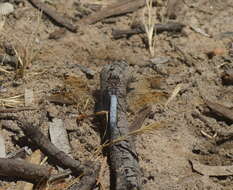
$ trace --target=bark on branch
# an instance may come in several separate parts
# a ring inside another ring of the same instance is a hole
[[[109,110],[109,115],[108,128],[110,136],[111,141],[125,135],[129,134],[129,125],[126,116],[127,115],[126,90],[127,85],[129,76],[128,73],[128,64],[123,61],[117,61],[112,64],[105,66],[101,72],[101,96],[102,108],[105,110]],[[109,147],[109,156],[111,175],[111,189],[120,190],[126,190],[130,189],[139,190],[141,185],[140,180],[140,172],[138,163],[137,156],[131,137],[127,139],[114,144]]]
[[[75,26],[64,16],[59,15],[56,11],[52,9],[45,4],[41,2],[39,1],[41,0],[28,0],[29,2],[37,8],[42,11],[48,16],[52,19],[58,24],[64,27],[73,32],[76,32],[77,30],[77,26]]]
[[[48,167],[46,167],[30,163],[23,160],[16,159],[12,159],[0,158],[0,175],[3,176],[18,178],[23,179],[29,181],[38,181],[42,179],[46,179],[50,177],[50,172]]]
[[[138,24],[131,29],[125,30],[114,30],[112,31],[112,35],[114,39],[119,39],[124,37],[128,37],[136,34],[140,34],[145,33],[145,27],[142,25]],[[183,28],[185,25],[180,23],[170,22],[171,23],[161,24],[155,24],[155,32],[157,33],[161,33],[166,31],[167,32],[181,32]]]
[[[210,110],[206,109],[205,108],[204,113],[208,113],[211,112],[218,116],[231,122],[232,124],[233,120],[233,115],[232,110],[227,107],[217,103],[211,101],[207,99],[204,99],[205,104],[209,109]]]
[[[50,141],[37,127],[30,123],[22,122],[20,126],[26,136],[30,138],[40,149],[44,154],[53,159],[61,166],[69,168],[76,173],[81,174],[84,169],[80,161],[76,160],[73,159],[62,151],[61,151],[54,145],[50,142]]]
[[[78,160],[73,159],[62,151],[61,151],[53,144],[50,141],[39,129],[39,128],[30,123],[24,122],[19,122],[19,126],[23,131],[25,135],[29,138],[39,147],[42,152],[50,158],[57,162],[56,163],[56,164],[62,167],[68,168],[72,170],[72,172],[76,174],[76,175],[80,175],[83,174],[84,176],[83,178],[88,185],[88,187],[82,188],[86,190],[89,188],[90,190],[95,184],[98,173],[99,167],[98,165],[94,165],[94,163],[90,161],[86,162],[87,163],[82,163]]]
[[[80,20],[80,23],[89,24],[93,24],[103,19],[111,16],[115,16],[124,14],[135,11],[136,10],[144,6],[146,1],[144,0],[129,0],[123,1],[125,0],[121,1],[111,4],[113,5],[107,6],[107,7]]]

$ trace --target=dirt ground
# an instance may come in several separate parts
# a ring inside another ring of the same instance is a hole
[[[229,107],[233,107],[233,85],[223,85],[221,75],[224,71],[232,69],[233,53],[233,7],[232,0],[191,0],[179,1],[177,8],[175,21],[186,25],[181,33],[174,33],[166,32],[156,35],[155,57],[166,57],[170,59],[167,63],[151,65],[149,61],[151,57],[145,42],[145,34],[134,35],[128,38],[114,40],[111,33],[113,29],[129,29],[132,23],[136,21],[142,21],[142,9],[126,15],[115,17],[113,23],[108,20],[91,25],[80,25],[76,34],[68,31],[59,39],[49,39],[50,34],[59,29],[48,17],[42,14],[27,1],[11,1],[15,8],[13,13],[7,16],[4,25],[0,30],[0,55],[7,54],[14,47],[18,56],[27,64],[25,69],[9,64],[1,64],[0,68],[8,71],[0,73],[0,83],[1,87],[0,96],[1,100],[18,95],[24,95],[26,89],[33,90],[35,106],[41,109],[34,111],[27,111],[10,114],[24,117],[37,123],[43,120],[41,128],[44,134],[48,135],[49,117],[59,118],[63,120],[68,131],[73,157],[83,160],[96,159],[94,151],[100,144],[100,136],[98,132],[100,125],[95,119],[89,118],[82,121],[77,126],[76,117],[80,114],[91,114],[95,112],[95,105],[99,102],[96,98],[96,92],[99,88],[99,74],[104,65],[109,64],[114,60],[126,60],[130,65],[134,79],[130,86],[132,90],[128,94],[128,119],[132,122],[137,112],[146,104],[152,105],[153,113],[145,120],[144,125],[148,125],[155,122],[164,124],[160,127],[151,132],[137,136],[136,145],[142,176],[143,189],[148,190],[158,189],[163,190],[228,190],[233,189],[233,176],[210,177],[200,174],[192,169],[191,160],[195,160],[205,165],[218,166],[233,165],[233,144],[232,139],[219,145],[215,142],[221,138],[219,134],[232,132],[232,124],[209,116],[202,115],[206,122],[194,117],[194,113],[202,112],[203,97]],[[80,13],[77,7],[78,0],[55,1],[45,1],[59,12],[73,18],[74,23],[78,21]],[[1,131],[6,141],[6,153],[13,152],[24,146],[31,146],[25,142],[15,138],[16,134],[3,127]],[[167,1],[160,0],[156,5],[156,23],[166,23],[170,19],[166,16],[167,6]],[[18,186],[14,180],[6,182],[3,178],[0,189],[16,190]],[[24,106],[24,96],[17,98],[17,103],[5,101],[3,105],[17,107]],[[105,189],[109,189],[109,173],[107,165],[102,178],[102,182]],[[93,70],[95,75],[91,78],[81,71],[77,64],[82,65]],[[166,102],[178,85],[182,88],[175,98],[165,107]],[[86,1],[80,3],[105,6],[113,1]],[[54,104],[52,100],[66,98],[69,103],[65,105]],[[177,50],[177,47],[187,54],[189,59]],[[62,189],[60,185],[48,189]],[[194,29],[201,29],[205,34],[198,32]],[[87,14],[94,11],[88,8]],[[14,123],[9,121],[11,125],[16,127]]]

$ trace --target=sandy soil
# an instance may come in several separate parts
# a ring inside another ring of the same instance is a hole
[[[100,124],[92,118],[85,119],[77,125],[75,119],[78,114],[91,114],[95,111],[96,97],[96,92],[99,88],[99,74],[103,66],[110,63],[116,59],[124,59],[129,63],[133,73],[134,81],[129,85],[133,90],[129,92],[128,97],[129,108],[128,113],[129,121],[133,121],[136,113],[146,104],[152,105],[153,113],[143,124],[147,125],[156,122],[165,124],[152,132],[137,136],[136,146],[142,173],[143,189],[148,190],[160,189],[197,190],[227,190],[233,189],[232,176],[220,177],[210,177],[201,175],[193,171],[189,160],[193,159],[207,165],[233,165],[233,158],[232,139],[220,145],[215,144],[219,137],[218,133],[222,131],[231,131],[232,124],[215,118],[203,115],[209,125],[192,116],[194,112],[199,112],[204,97],[232,108],[233,86],[223,85],[220,77],[222,72],[233,68],[232,63],[233,33],[223,36],[223,32],[233,32],[232,0],[221,1],[217,0],[185,0],[185,4],[181,0],[179,11],[176,12],[176,21],[186,25],[182,33],[162,33],[156,36],[155,57],[168,57],[170,61],[156,66],[161,72],[149,66],[150,55],[143,34],[117,40],[113,39],[111,33],[112,29],[128,29],[132,23],[142,19],[142,9],[132,13],[114,18],[114,23],[107,24],[100,22],[88,26],[80,25],[77,33],[72,33],[68,31],[59,39],[49,39],[49,35],[60,28],[26,1],[19,4],[12,1],[15,7],[14,13],[8,16],[4,25],[0,32],[0,54],[5,54],[8,46],[14,46],[22,60],[27,62],[27,67],[24,71],[23,75],[15,65],[1,64],[0,68],[6,69],[9,73],[1,72],[0,81],[2,88],[0,95],[1,99],[23,94],[27,88],[34,91],[34,105],[41,110],[15,113],[38,123],[42,118],[43,122],[41,127],[44,133],[48,135],[48,113],[54,117],[63,119],[68,130],[73,157],[86,160],[93,156],[94,151],[100,144],[100,137],[98,131]],[[65,14],[74,19],[74,24],[79,18],[77,9],[76,0],[58,1],[51,1],[51,6],[56,8],[59,13]],[[14,141],[16,134],[3,128],[2,132],[6,141],[6,152],[10,153],[25,145],[30,146],[28,142]],[[157,23],[167,22],[169,18],[165,16],[167,2],[160,0],[156,6]],[[55,95],[60,98],[66,96],[73,105],[58,105],[50,102],[48,97]],[[95,72],[94,77],[90,79],[79,69],[77,63],[91,69]],[[175,98],[165,107],[164,105],[178,84],[181,85],[181,90]],[[17,189],[15,181],[6,182],[2,179],[1,188],[10,190]],[[106,165],[103,179],[104,188],[109,189],[109,171]],[[176,46],[190,56],[193,63],[186,59],[177,51]],[[215,56],[207,56],[216,48],[222,51]],[[209,37],[197,32],[192,28],[198,28],[204,31]],[[212,138],[202,135],[202,130]],[[93,1],[85,1],[81,3],[97,3]],[[105,5],[108,1],[97,1]],[[58,185],[50,189],[59,189]],[[16,106],[23,106],[23,103]]]

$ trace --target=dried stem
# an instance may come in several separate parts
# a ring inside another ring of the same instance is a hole
[[[145,30],[147,37],[149,49],[150,54],[153,58],[154,55],[155,43],[154,35],[155,33],[155,19],[153,17],[153,10],[152,3],[153,5],[153,0],[146,0],[146,6],[143,11],[143,22],[145,29]]]

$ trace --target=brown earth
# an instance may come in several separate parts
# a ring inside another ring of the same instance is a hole
[[[77,125],[75,119],[78,114],[91,114],[95,111],[96,97],[96,92],[99,88],[99,74],[103,66],[117,59],[126,60],[130,65],[134,79],[130,86],[133,90],[129,92],[128,99],[129,107],[128,111],[129,121],[133,121],[136,113],[146,104],[152,105],[153,113],[143,124],[147,125],[156,122],[166,124],[152,132],[137,136],[136,146],[142,173],[143,189],[148,190],[160,189],[199,190],[228,190],[233,189],[233,183],[232,176],[218,177],[202,176],[193,170],[189,160],[194,159],[203,164],[215,166],[228,165],[233,165],[233,156],[232,139],[220,145],[215,144],[220,137],[219,133],[231,131],[232,124],[209,116],[204,116],[208,125],[197,118],[193,117],[193,112],[200,112],[204,97],[232,108],[233,86],[223,85],[220,77],[222,72],[233,68],[232,64],[233,34],[233,6],[231,0],[222,1],[218,0],[186,0],[179,2],[179,8],[176,13],[176,21],[186,25],[182,33],[161,33],[156,36],[155,57],[168,57],[170,61],[156,66],[164,72],[159,72],[148,66],[150,57],[145,40],[146,35],[142,34],[117,40],[112,39],[111,33],[112,29],[128,29],[133,22],[142,20],[142,9],[132,13],[114,18],[114,23],[107,24],[100,22],[88,26],[80,25],[76,34],[68,31],[59,39],[49,39],[50,34],[60,28],[43,15],[27,1],[19,4],[12,1],[16,9],[13,14],[7,16],[4,26],[0,32],[0,54],[6,54],[6,47],[13,46],[23,61],[27,63],[27,67],[22,74],[22,69],[15,70],[16,66],[7,64],[1,64],[1,68],[10,72],[1,72],[0,79],[2,89],[0,93],[1,99],[23,94],[26,88],[34,91],[35,105],[41,109],[37,111],[27,111],[14,114],[23,116],[38,123],[43,118],[43,123],[41,127],[47,136],[47,132],[49,119],[47,113],[54,117],[63,119],[68,130],[73,157],[83,160],[96,159],[93,152],[100,144],[100,139],[98,131],[100,124],[91,118],[85,119]],[[77,9],[76,0],[58,1],[46,1],[60,13],[65,14],[74,19],[74,24],[79,18]],[[25,145],[30,146],[24,142],[13,141],[15,134],[3,128],[2,132],[6,141],[6,152],[10,153]],[[166,11],[167,1],[160,0],[155,7],[157,16],[156,23],[167,22]],[[62,106],[50,102],[52,96],[58,99],[65,96],[72,105]],[[90,80],[76,65],[77,63],[93,70],[96,74]],[[6,182],[3,178],[0,188],[11,190],[17,190],[15,181]],[[175,98],[165,107],[164,105],[178,84],[181,84],[181,90]],[[107,166],[102,179],[105,189],[109,189],[109,172]],[[81,3],[107,5],[108,1],[85,1]],[[193,30],[192,28],[198,28],[208,33],[208,37]],[[189,55],[188,59],[180,54],[176,47]],[[51,189],[64,189],[62,185],[53,187]],[[215,51],[216,55],[210,56],[209,52]],[[203,135],[203,131],[210,136]],[[24,106],[19,104],[15,107]]]

